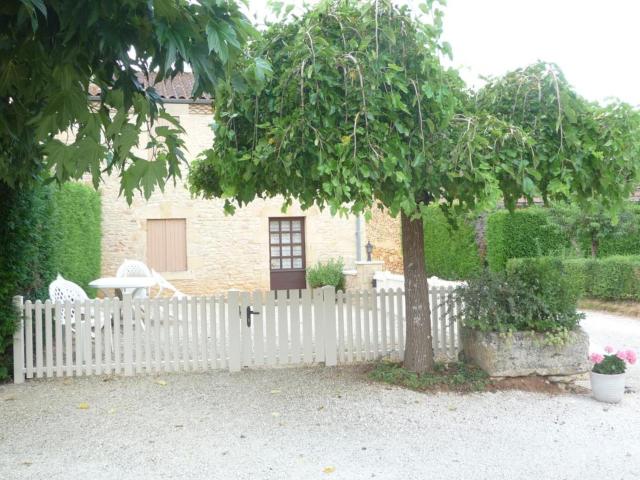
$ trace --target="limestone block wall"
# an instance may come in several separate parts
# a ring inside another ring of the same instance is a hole
[[[403,270],[400,217],[392,218],[386,210],[381,210],[376,208],[372,212],[372,218],[367,224],[367,238],[374,247],[372,258],[375,260],[381,260],[385,263],[386,269],[394,273],[402,274]]]
[[[147,261],[147,219],[186,218],[187,272],[160,272],[184,292],[190,294],[211,293],[231,289],[269,289],[269,242],[268,217],[293,216],[304,216],[306,235],[306,266],[331,258],[342,257],[348,269],[354,267],[356,259],[356,217],[332,217],[329,212],[314,208],[304,212],[295,203],[284,215],[281,211],[282,199],[258,200],[239,210],[232,217],[224,214],[222,200],[193,199],[182,181],[167,185],[164,192],[155,192],[148,201],[138,195],[130,206],[119,195],[119,177],[106,178],[101,190],[103,207],[102,276],[112,276],[125,258]],[[188,134],[185,138],[189,161],[212,143],[213,135],[210,126],[212,118],[206,109],[195,109],[186,104],[170,104],[167,109],[178,118]],[[362,231],[361,240],[366,244],[366,234]],[[139,154],[146,158],[145,151]]]

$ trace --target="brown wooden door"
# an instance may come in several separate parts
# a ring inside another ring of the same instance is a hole
[[[304,217],[275,217],[269,219],[270,259],[270,285],[272,290],[306,289],[306,277]]]

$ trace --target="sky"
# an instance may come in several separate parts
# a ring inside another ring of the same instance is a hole
[[[590,100],[603,101],[613,96],[635,105],[640,104],[640,0],[448,0],[445,10],[444,39],[453,46],[453,66],[460,69],[462,76],[471,87],[483,84],[479,77],[489,75],[495,76],[540,60],[557,63],[577,92]],[[249,14],[263,18],[267,11],[267,0],[249,0]],[[417,10],[418,1],[403,0]],[[293,4],[302,5],[300,0],[292,0]]]

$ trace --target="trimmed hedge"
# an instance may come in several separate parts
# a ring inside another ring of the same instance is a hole
[[[440,207],[436,205],[431,205],[427,209],[423,218],[424,226],[425,258],[427,273],[441,278],[450,280],[467,279],[481,272],[482,263],[476,243],[474,223],[461,218],[457,219],[456,228],[450,224]]]
[[[487,263],[491,270],[496,271],[504,270],[509,259],[543,256],[551,256],[561,254],[569,248],[570,243],[559,228],[550,222],[549,213],[544,209],[537,206],[512,212],[502,211],[495,212],[488,217],[486,234],[487,250]]]
[[[0,379],[6,378],[9,374],[12,362],[11,343],[16,324],[16,313],[12,305],[12,297],[19,293],[30,299],[47,298],[48,283],[54,278],[54,268],[52,247],[52,234],[50,218],[53,210],[52,189],[48,187],[12,189],[0,182],[0,242],[2,246],[0,250]]]
[[[99,276],[101,268],[101,202],[99,194],[93,189],[80,183],[67,183],[54,192],[54,202],[55,208],[52,220],[55,238],[55,264],[58,272],[68,279],[80,285],[91,297],[95,294],[94,290],[88,287],[88,283]]]
[[[0,182],[0,254],[0,380],[9,376],[12,361],[11,342],[15,326],[16,314],[11,303],[13,296],[18,294],[32,300],[48,298],[48,286],[58,272],[86,288],[86,284],[100,274],[101,233],[100,196],[92,188],[79,184],[66,184],[60,189],[51,185],[17,189],[12,189]]]
[[[640,300],[640,256],[613,256],[601,259],[554,259],[554,265],[570,283],[572,289],[578,296],[602,300]],[[528,268],[532,265],[536,265],[547,260],[543,258],[526,258],[524,259],[513,259],[508,262],[507,270]]]

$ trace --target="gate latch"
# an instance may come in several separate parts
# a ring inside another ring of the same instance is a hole
[[[251,306],[247,306],[246,309],[246,317],[247,327],[251,327],[251,319],[252,315],[258,315],[261,313],[257,311],[253,311]]]

